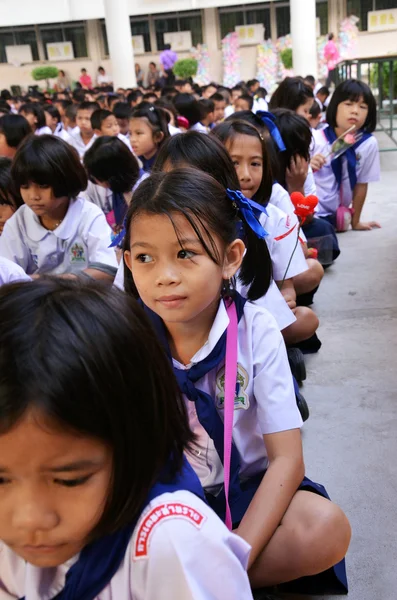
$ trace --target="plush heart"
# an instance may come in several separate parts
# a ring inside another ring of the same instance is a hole
[[[291,195],[291,200],[295,207],[295,213],[303,222],[307,217],[309,215],[314,213],[314,210],[318,203],[318,199],[315,195],[311,195],[304,197],[302,193],[298,192],[293,192]]]

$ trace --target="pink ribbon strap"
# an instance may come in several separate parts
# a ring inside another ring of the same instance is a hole
[[[237,338],[238,324],[236,307],[233,301],[226,307],[229,320],[229,325],[227,329],[226,340],[225,379],[225,386],[224,390],[225,394],[224,405],[224,487],[226,502],[226,516],[225,523],[229,530],[232,530],[232,520],[228,497],[229,495],[230,473],[233,425],[234,413],[234,404],[237,374]]]

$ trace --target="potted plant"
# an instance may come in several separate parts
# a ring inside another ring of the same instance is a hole
[[[176,76],[181,79],[190,79],[197,74],[198,66],[198,61],[193,58],[187,58],[178,60],[174,65],[173,71]]]
[[[45,80],[47,88],[48,89],[50,85],[49,80],[57,77],[59,72],[58,68],[54,66],[40,66],[33,69],[31,73],[33,80],[38,81]]]
[[[280,57],[285,69],[291,70],[293,66],[293,59],[292,50],[291,48],[287,48],[282,51],[281,50]]]

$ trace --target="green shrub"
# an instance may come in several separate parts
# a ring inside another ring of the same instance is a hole
[[[54,66],[40,66],[33,69],[31,73],[32,77],[35,81],[45,80],[48,89],[49,85],[49,80],[57,77],[59,72],[58,68]]]
[[[176,76],[181,79],[188,79],[193,77],[197,74],[198,66],[198,61],[193,58],[187,58],[185,59],[181,59],[176,62],[173,68],[173,71]]]
[[[283,64],[286,69],[292,69],[293,65],[292,49],[291,48],[287,48],[280,52],[280,57]]]

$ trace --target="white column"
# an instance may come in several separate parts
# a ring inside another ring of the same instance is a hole
[[[136,81],[132,40],[128,7],[128,0],[104,0],[106,27],[110,58],[111,62],[111,74],[115,90],[119,87],[127,88],[130,87],[136,87]]]
[[[317,78],[317,60],[316,37],[316,0],[290,0],[291,29],[293,56],[293,68],[295,75],[299,75],[304,77],[310,74]]]

